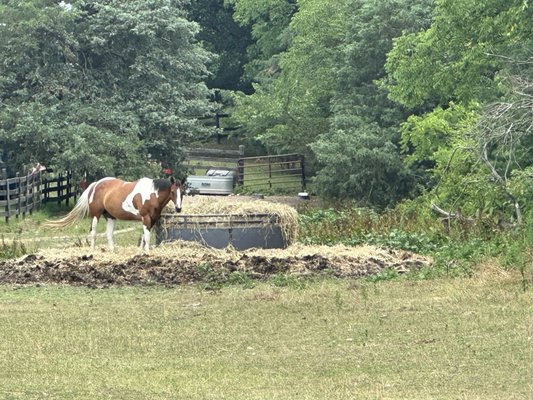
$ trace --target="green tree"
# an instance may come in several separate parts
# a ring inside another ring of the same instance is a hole
[[[434,161],[429,169],[437,186],[427,196],[444,209],[465,211],[471,214],[493,216],[498,220],[504,218],[522,222],[522,207],[529,203],[524,185],[533,162],[530,150],[533,139],[531,133],[531,109],[530,105],[532,68],[531,55],[533,12],[528,1],[514,0],[504,2],[492,0],[473,2],[462,0],[439,0],[435,9],[431,28],[399,38],[389,55],[386,67],[389,74],[387,81],[391,99],[424,115],[410,118],[404,128],[404,145],[411,153],[409,160],[420,162]]]
[[[239,24],[250,28],[253,41],[248,47],[248,62],[245,67],[244,78],[253,81],[268,81],[277,76],[280,70],[279,61],[279,55],[287,49],[291,42],[293,35],[289,26],[292,17],[297,11],[296,0],[264,0],[259,2],[255,0],[225,0],[225,3],[234,7],[233,17]]]
[[[335,77],[335,88],[331,103],[332,114],[330,128],[324,132],[312,146],[319,162],[319,170],[317,174],[317,187],[322,194],[343,198],[352,198],[367,205],[382,207],[392,205],[412,192],[415,180],[402,163],[399,144],[399,126],[406,116],[403,108],[387,99],[387,91],[375,83],[385,76],[386,53],[392,48],[394,38],[407,31],[416,31],[429,26],[432,1],[416,1],[394,0],[377,1],[355,0],[349,2],[346,14],[347,22],[345,40],[338,50],[341,56],[334,67]]]
[[[207,74],[206,64],[211,57],[195,40],[199,25],[186,19],[182,1],[174,0],[129,1],[105,0],[100,1],[80,0],[68,4],[42,0],[27,2],[8,2],[0,6],[0,58],[5,61],[0,65],[0,142],[7,151],[8,161],[18,170],[28,163],[41,162],[59,169],[70,168],[95,176],[108,175],[137,176],[148,171],[150,164],[165,162],[175,168],[182,158],[180,147],[204,132],[197,119],[209,111],[208,91],[203,81]]]
[[[407,34],[396,40],[394,48],[389,54],[386,66],[388,74],[388,87],[392,99],[410,108],[446,105],[451,101],[466,103],[473,101],[491,102],[503,93],[499,73],[504,67],[504,59],[500,56],[522,57],[528,50],[531,39],[531,21],[533,14],[528,1],[520,0],[486,0],[473,2],[468,0],[438,0],[431,26],[424,31]]]
[[[192,0],[188,7],[190,19],[199,23],[201,29],[197,37],[203,43],[205,48],[218,56],[208,65],[212,74],[206,82],[208,87],[225,90],[241,91],[245,93],[251,93],[251,80],[244,77],[244,66],[248,61],[247,50],[252,44],[251,28],[246,25],[241,25],[233,19],[234,6],[221,0]]]
[[[271,153],[295,152],[303,153],[312,161],[312,154],[308,145],[313,142],[320,133],[327,129],[330,112],[329,105],[335,83],[333,67],[338,56],[337,46],[341,43],[345,31],[344,26],[344,1],[331,3],[314,0],[298,1],[298,11],[292,18],[288,28],[293,36],[290,48],[277,56],[279,71],[273,72],[270,80],[262,80],[254,85],[255,92],[250,96],[237,97],[233,117],[237,124],[241,125],[246,134],[260,140]]]

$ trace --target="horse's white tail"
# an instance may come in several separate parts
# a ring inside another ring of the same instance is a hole
[[[45,221],[44,226],[56,228],[63,228],[72,225],[76,222],[86,217],[89,211],[89,195],[93,188],[97,182],[93,182],[81,195],[73,209],[64,217],[58,220],[52,221]]]

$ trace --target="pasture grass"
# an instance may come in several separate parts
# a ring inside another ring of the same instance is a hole
[[[12,252],[10,248],[24,246],[25,252],[34,252],[41,248],[68,248],[74,246],[80,247],[89,245],[88,239],[91,223],[89,219],[85,218],[71,226],[60,229],[55,229],[44,226],[45,221],[62,217],[70,211],[72,207],[54,204],[48,204],[29,216],[10,219],[9,223],[0,222],[0,259],[2,255],[9,256]],[[117,220],[115,224],[115,244],[120,246],[139,242],[142,232],[142,228],[140,223],[136,221],[125,221]],[[105,237],[105,219],[101,218],[97,229],[98,235],[96,243],[99,247],[107,244]]]
[[[216,291],[206,291],[197,286],[171,288],[157,287],[126,287],[94,290],[76,287],[58,286],[28,287],[0,286],[0,398],[7,399],[393,399],[525,399],[533,397],[533,292],[521,290],[519,274],[484,265],[470,278],[411,281],[378,281],[321,279],[279,284],[274,280],[250,287],[238,284],[226,286]]]

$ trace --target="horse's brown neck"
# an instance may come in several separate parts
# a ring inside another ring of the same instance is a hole
[[[166,191],[161,191],[160,190],[158,200],[159,198],[159,205],[158,210],[163,210],[163,209],[169,202],[171,198],[171,192],[169,189],[168,191],[164,190]]]

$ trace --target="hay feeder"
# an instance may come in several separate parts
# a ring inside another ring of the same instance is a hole
[[[221,249],[231,246],[237,250],[244,250],[252,248],[262,248],[266,249],[279,248],[286,248],[289,244],[290,237],[286,235],[277,215],[265,213],[231,214],[192,214],[188,215],[167,213],[162,215],[155,227],[156,244],[177,240],[194,241],[210,247]]]

